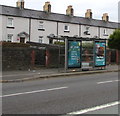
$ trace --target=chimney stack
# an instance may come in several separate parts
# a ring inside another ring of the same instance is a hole
[[[109,18],[108,13],[104,13],[102,17],[102,20],[105,21],[109,21]]]
[[[73,10],[72,5],[70,5],[67,7],[66,14],[67,15],[73,16],[74,14],[74,8]]]
[[[16,3],[16,7],[21,8],[19,9],[24,9],[24,4],[25,4],[24,0],[18,0]]]
[[[45,2],[45,5],[43,7],[43,11],[50,13],[51,13],[51,6],[50,2]]]
[[[92,18],[92,13],[91,9],[87,9],[87,12],[85,14],[85,18]]]

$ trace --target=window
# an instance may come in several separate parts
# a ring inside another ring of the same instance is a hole
[[[84,34],[86,35],[90,35],[90,31],[89,33],[90,29],[90,28],[91,27],[87,26],[86,25]]]
[[[69,27],[70,26],[66,25],[64,27],[64,32],[69,32]]]
[[[49,39],[49,44],[53,44],[53,39]]]
[[[104,29],[104,34],[106,34],[106,29]]]
[[[39,21],[38,30],[40,30],[44,31],[44,29],[45,31],[44,26],[42,21]]]
[[[104,29],[103,36],[108,36],[107,31],[107,29]]]
[[[8,18],[7,26],[9,27],[13,27],[13,18]]]
[[[43,29],[43,25],[39,25],[39,29]]]
[[[13,35],[12,34],[8,34],[7,37],[7,42],[12,42],[13,38]]]
[[[88,25],[86,28],[86,31],[89,31],[90,27]]]
[[[38,42],[41,43],[43,43],[43,36],[39,36]]]

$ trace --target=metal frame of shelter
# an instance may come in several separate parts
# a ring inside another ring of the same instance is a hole
[[[93,56],[92,63],[93,61],[92,69],[101,68],[101,69],[104,68],[105,70],[106,64],[106,39],[96,38],[89,38],[77,37],[61,36],[62,37],[55,36],[51,36],[53,37],[48,36],[48,38],[59,41],[62,40],[65,42],[65,65],[64,69],[65,67],[65,72],[67,72],[67,70],[72,68],[73,69],[77,69],[82,70],[84,69],[82,65],[82,48],[83,50],[82,42],[91,42],[89,41],[93,42]],[[73,66],[69,66],[68,61],[70,55],[71,58],[69,51],[70,45],[71,43],[71,46],[72,44],[71,49],[75,47],[77,49],[74,49],[71,54],[75,54],[79,54],[79,59],[77,59],[74,58],[78,57],[73,55],[72,58],[75,60],[73,61],[70,61],[74,64],[73,62],[75,62],[75,61],[76,60],[76,61],[76,65],[72,67]],[[100,57],[100,53],[99,54],[98,56],[96,52],[98,52],[98,51],[100,52],[105,55],[101,56]],[[77,50],[81,52],[80,53],[75,51],[75,50],[79,49]],[[97,48],[99,48],[103,51],[101,51]],[[89,68],[85,68],[88,70],[89,70]],[[76,46],[77,45],[77,42],[79,46]],[[77,63],[78,61],[79,65]],[[74,45],[75,44],[76,44],[75,46]]]

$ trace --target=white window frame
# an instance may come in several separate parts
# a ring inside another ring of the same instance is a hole
[[[40,23],[38,25],[38,29],[41,30],[45,30],[44,27],[44,22],[42,21],[37,22]]]
[[[86,35],[90,35],[90,26],[85,26],[85,29],[84,34]]]
[[[69,32],[69,25],[64,25],[64,32]],[[66,28],[67,26],[67,30]]]
[[[43,36],[39,36],[38,43],[43,43]]]
[[[13,34],[7,34],[7,42],[13,42]]]
[[[90,27],[88,26],[86,26],[86,31],[90,31]]]
[[[103,36],[108,36],[106,27],[103,31]]]
[[[14,19],[9,17],[7,20],[7,26],[9,27],[13,27],[14,26],[13,23]]]

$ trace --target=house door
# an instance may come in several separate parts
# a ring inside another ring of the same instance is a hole
[[[25,43],[25,38],[24,37],[20,37],[20,43]]]

